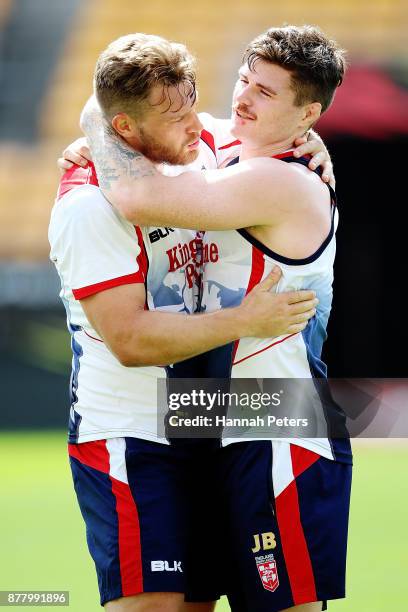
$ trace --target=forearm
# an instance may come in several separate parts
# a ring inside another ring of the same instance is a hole
[[[152,163],[140,153],[129,146],[105,121],[95,98],[91,98],[86,105],[81,117],[81,127],[86,135],[95,165],[100,188],[106,198],[124,218],[135,225],[148,226],[164,226],[184,228],[197,227],[204,229],[232,229],[253,224],[251,217],[246,224],[235,216],[221,210],[226,201],[225,190],[234,202],[247,191],[247,196],[253,195],[248,185],[225,185],[223,192],[218,189],[214,192],[215,185],[221,176],[225,177],[227,171],[187,172],[175,177],[167,177],[158,172]],[[252,210],[245,203],[244,211]],[[216,205],[219,200],[221,205]]]
[[[253,330],[248,316],[244,316],[242,308],[229,308],[209,314],[185,315],[159,312],[155,311],[140,311],[137,316],[130,332],[126,336],[116,340],[117,351],[113,346],[109,347],[117,356],[122,364],[129,367],[159,365],[166,365],[185,360],[212,349],[229,343],[241,337],[250,336]]]
[[[101,189],[108,201],[130,222],[136,225],[187,228],[195,227],[204,230],[224,230],[259,225],[274,224],[279,221],[285,206],[293,206],[294,198],[299,198],[300,187],[291,170],[280,161],[267,158],[249,159],[237,165],[221,170],[198,171],[186,172],[176,177],[166,177],[159,173],[151,162],[138,152],[132,149],[109,128],[101,129],[102,116],[97,106],[88,103],[83,113],[81,124],[88,138]]]

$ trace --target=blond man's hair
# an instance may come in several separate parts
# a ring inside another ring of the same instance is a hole
[[[94,87],[96,96],[104,114],[109,121],[118,113],[125,112],[135,119],[140,119],[149,107],[148,96],[155,85],[162,85],[162,97],[159,104],[168,99],[170,109],[174,101],[169,96],[169,87],[176,87],[180,96],[180,108],[184,103],[186,97],[194,102],[196,95],[196,82],[195,63],[194,59],[183,44],[168,41],[162,37],[140,33],[123,36],[109,44],[98,58],[94,74]]]

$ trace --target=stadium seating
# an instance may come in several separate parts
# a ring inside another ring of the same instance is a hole
[[[329,34],[339,40],[352,56],[362,56],[376,61],[406,56],[405,36],[408,13],[408,6],[404,1],[372,0],[342,0],[324,5],[318,0],[273,3],[268,0],[222,0],[208,0],[204,3],[191,3],[187,6],[184,0],[151,0],[145,3],[136,3],[132,0],[89,0],[81,3],[49,87],[44,93],[40,120],[39,141],[30,148],[0,142],[0,258],[11,260],[42,260],[48,256],[46,233],[50,211],[58,177],[55,167],[55,159],[65,144],[78,135],[78,117],[83,104],[90,93],[93,67],[97,56],[110,40],[122,34],[137,31],[156,33],[186,43],[199,59],[200,108],[227,115],[231,88],[245,42],[268,26],[285,22],[318,24]],[[0,30],[13,0],[3,1],[0,5]]]
[[[0,27],[4,22],[8,15],[12,4],[12,0],[3,0],[0,4]]]

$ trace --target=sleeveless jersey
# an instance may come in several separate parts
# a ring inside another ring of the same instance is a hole
[[[302,379],[316,377],[326,377],[326,367],[321,358],[322,347],[326,336],[326,329],[332,301],[333,266],[335,255],[335,233],[338,221],[335,195],[330,186],[332,205],[332,218],[330,232],[315,253],[304,259],[293,259],[280,255],[265,246],[244,229],[223,231],[207,231],[203,237],[203,275],[201,312],[212,312],[221,308],[237,306],[250,291],[271,272],[276,263],[282,269],[282,276],[277,287],[278,292],[302,289],[314,289],[319,299],[316,315],[311,319],[303,332],[270,339],[245,338],[209,353],[206,365],[206,376],[218,378],[293,378]],[[349,461],[350,453],[348,440],[335,442],[327,438],[290,438],[290,442],[304,447],[330,459]],[[307,167],[309,160],[295,158],[290,152],[278,156],[282,161],[300,163]],[[241,441],[246,438],[224,439],[223,444]],[[211,253],[213,257],[205,257],[206,253]]]

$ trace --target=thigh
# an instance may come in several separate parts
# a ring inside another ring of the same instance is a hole
[[[191,604],[185,603],[182,594],[174,593],[144,593],[139,595],[119,599],[105,603],[105,609],[109,612],[156,612],[160,609],[160,612],[213,612],[214,608],[214,604],[210,603],[203,603]]]
[[[223,486],[223,504],[228,545],[228,561],[225,565],[231,610],[235,612],[272,612],[311,602],[344,597],[345,565],[351,473],[351,466],[330,461],[303,448],[286,442],[253,441],[233,444],[222,450],[219,473]]]

